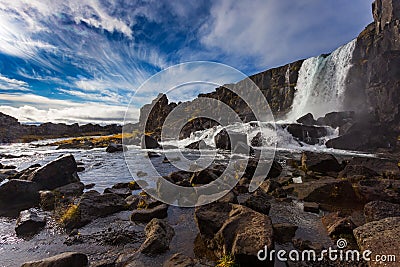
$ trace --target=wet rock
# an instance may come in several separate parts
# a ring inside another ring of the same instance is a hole
[[[201,206],[195,209],[195,220],[198,227],[201,235],[207,238],[213,238],[214,236],[222,226],[225,221],[229,218],[229,214],[232,209],[232,204],[228,203],[220,202],[222,203],[217,202]]]
[[[94,183],[88,183],[90,184],[86,184],[84,188],[84,189],[88,189],[86,190],[94,188],[96,184]]]
[[[283,188],[290,194],[293,194],[301,200],[308,202],[316,202],[323,206],[324,209],[329,209],[335,207],[347,207],[358,204],[359,200],[350,182],[343,180],[338,180],[330,178],[325,178],[316,181],[312,181],[299,184],[292,184]]]
[[[161,157],[161,155],[155,152],[150,151],[148,152],[147,153],[148,158],[156,158]]]
[[[337,237],[343,235],[352,235],[353,231],[356,227],[350,217],[346,216],[342,217],[339,212],[334,212],[336,213],[331,213],[323,217],[322,220],[323,223],[327,229],[328,235],[332,237]]]
[[[208,148],[208,147],[204,140],[201,140],[194,142],[184,147],[188,149],[193,149],[197,150],[204,149]]]
[[[269,202],[272,198],[264,192],[258,190],[246,200],[243,205],[255,211],[268,215],[271,208],[271,204]]]
[[[303,205],[303,210],[306,212],[317,213],[318,215],[319,211],[319,204],[314,202],[304,202]]]
[[[190,179],[190,184],[207,184],[212,182],[219,178],[219,172],[212,169],[208,168],[201,171],[193,173],[192,177]]]
[[[335,172],[337,172],[341,170],[341,166],[337,160],[333,155],[324,153],[317,153],[311,152],[305,151],[307,152],[303,152],[301,160],[302,166],[304,170],[322,173]]]
[[[68,154],[48,163],[45,165],[35,170],[30,174],[28,175],[27,180],[37,183],[41,189],[45,189],[52,190],[59,187],[72,183],[79,182],[79,178],[77,174],[77,166],[74,158],[72,155]]]
[[[75,183],[67,184],[67,185],[60,187],[57,188],[53,190],[54,194],[58,196],[59,198],[68,197],[76,197],[82,195],[84,190],[84,184],[81,182],[77,182]]]
[[[153,149],[160,148],[160,145],[156,139],[148,135],[143,135],[141,138],[141,148],[144,149]]]
[[[255,153],[254,149],[250,146],[246,145],[248,144],[243,142],[238,142],[235,146],[233,150],[233,153],[239,154],[250,155],[254,155]]]
[[[131,195],[132,195],[132,191],[128,188],[106,188],[104,191],[104,193],[108,193],[115,194],[124,198],[126,198]]]
[[[84,254],[76,252],[67,252],[55,256],[36,261],[28,262],[23,264],[21,267],[75,267],[87,267],[89,262],[88,261],[88,257]]]
[[[159,254],[164,252],[169,249],[169,245],[172,239],[175,234],[174,229],[166,222],[157,218],[153,218],[145,227],[146,239],[140,248],[141,253],[148,254]]]
[[[133,212],[130,217],[131,221],[141,223],[146,223],[152,220],[153,218],[162,219],[166,218],[168,215],[167,210],[168,212],[168,205],[164,204],[162,204],[153,208],[149,208],[137,210],[133,211]]]
[[[307,114],[303,116],[296,120],[296,122],[297,122],[304,125],[311,126],[316,125],[317,123],[316,121],[311,113],[307,113]]]
[[[117,195],[113,194],[101,194],[96,191],[92,190],[83,194],[80,200],[77,205],[77,218],[74,218],[70,221],[65,221],[64,226],[69,229],[82,227],[97,218],[106,216],[126,209],[126,203],[123,198]]]
[[[85,167],[83,166],[77,166],[77,172],[81,172],[85,171]]]
[[[369,168],[362,165],[355,165],[349,164],[339,173],[338,177],[341,178],[353,178],[351,179],[360,178],[369,178],[378,176],[380,175],[373,170],[369,169]]]
[[[374,201],[367,203],[364,207],[364,213],[366,222],[376,221],[389,217],[400,217],[400,205],[383,201]]]
[[[44,216],[40,216],[35,210],[31,209],[27,210],[21,211],[16,223],[16,229],[15,227],[16,234],[20,236],[33,235],[39,232],[46,224],[46,220]]]
[[[269,164],[270,168],[267,177],[271,178],[275,178],[279,176],[281,173],[283,168],[282,167],[277,161],[273,160],[272,163],[268,160],[260,160],[256,158],[252,158],[246,163],[248,164],[245,164],[246,162],[243,164],[246,168],[244,173],[243,176],[250,179],[253,178],[255,172],[258,166],[261,170],[266,169]],[[242,166],[238,166],[238,168],[242,168]]]
[[[374,171],[380,175],[386,178],[396,179],[400,178],[400,170],[397,161],[388,159],[372,158],[358,157],[354,157],[348,164],[347,166],[363,166]]]
[[[0,181],[7,179],[12,176],[16,175],[18,172],[16,170],[12,169],[0,169]]]
[[[288,124],[285,129],[295,138],[300,141],[311,145],[314,145],[319,143],[319,138],[321,138],[327,135],[328,133],[325,127],[314,126],[310,126],[299,124]]]
[[[130,182],[118,183],[112,186],[112,189],[123,189],[125,188],[131,190],[139,190],[141,189],[139,185],[135,182],[137,181],[132,181]]]
[[[226,194],[226,195],[219,199],[218,198],[218,202],[222,202],[229,203],[238,204],[238,201],[237,196],[234,192],[230,191]]]
[[[398,234],[400,230],[400,217],[391,217],[376,221],[370,222],[363,225],[354,229],[353,233],[359,247],[362,251],[369,250],[372,252],[371,259],[374,259],[377,254],[382,255],[397,255],[400,250],[400,239],[398,238]],[[382,266],[377,262],[370,262],[370,266]]]
[[[256,134],[257,135],[253,137],[251,141],[251,146],[255,147],[259,147],[263,146],[263,141],[264,139],[261,132],[259,132]]]
[[[277,242],[282,243],[286,243],[291,242],[298,228],[299,227],[295,225],[290,223],[275,223],[277,224],[273,224],[274,236],[274,238]]]
[[[240,205],[234,205],[230,213],[229,212],[229,217],[223,224],[213,239],[215,252],[217,256],[220,256],[228,254],[232,255],[237,263],[244,266],[273,266],[273,262],[263,262],[259,261],[257,255],[258,251],[266,246],[270,249],[273,249],[274,245],[272,224],[270,218],[267,216]]]
[[[240,142],[247,144],[247,136],[244,134],[239,133],[235,132],[229,132],[225,129],[222,129],[214,138],[215,144],[217,149],[230,150],[233,148]]]
[[[45,190],[47,191],[41,191],[39,192],[40,196],[40,207],[45,211],[49,211],[54,210],[55,207],[56,197],[53,191]]]
[[[261,189],[267,193],[270,193],[277,189],[281,187],[281,186],[277,181],[270,179],[269,179],[265,181],[260,185],[260,189]]]
[[[177,253],[173,255],[170,258],[164,262],[163,267],[195,267],[196,261],[192,258],[182,254],[183,253]]]
[[[282,199],[287,197],[287,194],[285,190],[281,188],[279,188],[275,189],[275,190],[271,192],[271,195],[278,199]]]
[[[118,144],[113,143],[109,144],[105,151],[109,153],[122,152],[127,150],[127,148],[125,145],[121,144]]]
[[[21,211],[38,205],[40,200],[39,193],[39,187],[36,183],[28,181],[14,179],[8,181],[0,186],[0,216],[17,216],[19,213]]]
[[[400,204],[400,182],[396,180],[376,178],[372,179],[360,180],[354,187],[357,193],[357,195],[362,203],[366,203],[378,200],[391,202]]]
[[[323,117],[317,119],[317,123],[320,125],[324,125],[329,126],[333,128],[341,127],[345,124],[353,121],[355,117],[355,112],[353,111],[344,111],[340,112],[332,112],[328,113]]]
[[[300,238],[293,238],[292,240],[293,246],[297,249],[301,251],[308,250],[313,250],[317,252],[320,252],[323,248],[323,247],[320,243],[314,242]]]
[[[141,198],[140,196],[136,195],[131,195],[129,196],[125,199],[125,200],[127,204],[128,209],[131,210],[137,209],[139,202]]]

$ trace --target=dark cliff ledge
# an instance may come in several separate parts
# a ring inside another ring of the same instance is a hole
[[[372,5],[372,10],[374,18],[374,22],[369,25],[362,31],[358,37],[353,56],[353,66],[349,72],[345,98],[345,105],[348,109],[357,110],[360,114],[360,122],[365,125],[364,131],[364,135],[369,135],[364,142],[371,148],[382,147],[392,148],[396,146],[397,140],[400,133],[400,107],[399,103],[400,97],[400,1],[396,0],[376,0]]]
[[[258,87],[269,102],[271,110],[275,116],[281,116],[290,110],[293,101],[298,74],[304,60],[301,60],[279,67],[267,70],[249,77]],[[191,132],[204,129],[209,128],[217,124],[216,122],[205,118],[197,118],[197,114],[201,114],[202,110],[206,110],[214,115],[215,118],[219,118],[219,121],[229,121],[229,118],[220,118],[221,112],[213,107],[204,106],[199,99],[204,97],[216,99],[226,104],[236,112],[242,120],[246,122],[256,120],[251,110],[243,100],[225,86],[220,86],[213,92],[205,94],[201,94],[193,101],[181,103],[182,107],[188,114],[192,114],[195,119],[186,121],[187,124],[181,133],[180,138],[188,137]],[[178,104],[169,102],[166,95],[160,94],[153,102],[142,107],[140,113],[139,124],[145,132],[150,133],[154,136],[159,137],[161,132],[161,128],[167,116]],[[244,86],[245,80],[231,86]],[[176,124],[182,123],[177,117]],[[171,128],[175,125],[167,125]]]
[[[51,123],[45,123],[38,126],[34,125],[26,125],[19,123],[17,119],[5,114],[0,113],[0,143],[27,142],[49,138],[74,137],[88,135],[107,135],[121,133],[122,127],[115,124],[103,126],[95,124],[88,124],[79,126],[76,122],[76,124],[69,125],[61,123],[57,124]]]

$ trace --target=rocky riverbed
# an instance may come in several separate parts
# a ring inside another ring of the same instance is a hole
[[[347,153],[301,151],[301,147],[296,151],[277,151],[275,161],[260,188],[250,194],[248,188],[254,167],[261,162],[256,156],[250,156],[249,163],[234,189],[217,202],[196,208],[183,208],[166,205],[144,193],[131,177],[121,152],[109,153],[105,149],[79,150],[58,150],[53,146],[46,147],[35,144],[15,144],[1,147],[4,156],[1,161],[3,174],[0,189],[0,229],[1,241],[0,256],[2,266],[19,266],[26,262],[45,259],[41,266],[48,266],[56,261],[57,266],[162,266],[214,266],[231,258],[241,266],[266,266],[264,262],[257,261],[257,252],[266,245],[270,248],[302,251],[309,248],[320,252],[323,248],[334,247],[338,238],[345,238],[348,242],[348,247],[363,250],[373,247],[376,253],[387,254],[394,253],[398,242],[389,236],[390,231],[395,231],[397,224],[385,222],[396,218],[400,201],[400,172],[396,161],[381,155],[377,156]],[[230,160],[241,162],[247,156],[239,153],[232,159],[230,154],[220,150],[218,160],[205,170],[193,174],[179,171],[162,155],[169,150],[143,150],[135,146],[127,146],[130,151],[135,153],[137,172],[135,178],[146,179],[146,170],[142,170],[141,159],[149,156],[157,170],[169,181],[184,186],[197,186],[210,182],[219,175],[224,162]],[[184,149],[184,155],[189,158],[196,157],[196,149]],[[379,245],[375,245],[370,237],[379,233]],[[284,266],[282,262],[275,259],[269,265]],[[348,266],[359,266],[360,263],[353,262]],[[32,262],[22,266],[38,266]],[[216,137],[216,143],[226,144]],[[342,262],[330,263],[340,267]],[[299,263],[291,262],[292,267]],[[13,150],[15,158],[10,156]]]

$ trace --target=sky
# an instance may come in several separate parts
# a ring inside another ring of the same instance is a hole
[[[225,64],[237,69],[247,75],[253,74],[297,60],[330,52],[355,38],[372,21],[371,8],[372,0],[257,0],[249,1],[219,0],[210,1],[206,0],[191,1],[179,0],[166,1],[158,0],[62,0],[0,0],[0,111],[18,118],[22,122],[102,123],[122,123],[127,106],[136,90],[153,75],[176,64],[194,61],[211,61]],[[150,102],[158,93],[155,86],[136,106]],[[183,101],[193,98],[201,91],[211,91],[208,87],[181,95]],[[220,75],[204,70],[208,76]],[[226,83],[235,81],[226,79]]]

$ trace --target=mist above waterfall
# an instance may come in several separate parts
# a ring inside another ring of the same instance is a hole
[[[305,114],[310,113],[316,118],[323,116],[328,112],[337,111],[342,111],[343,107],[344,95],[346,86],[345,83],[347,75],[351,66],[351,62],[356,42],[355,38],[354,40],[345,45],[340,47],[327,56],[323,55],[306,59],[301,66],[297,83],[295,95],[293,100],[292,109],[287,115],[287,120],[294,121]]]

